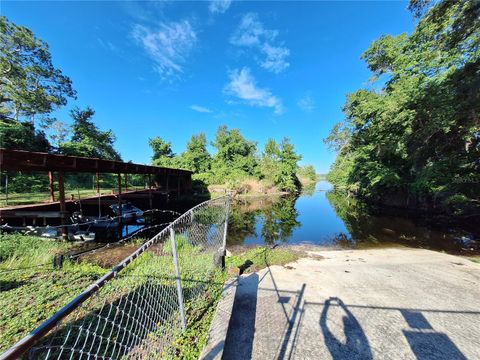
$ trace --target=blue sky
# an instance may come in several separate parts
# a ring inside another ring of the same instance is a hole
[[[75,106],[91,106],[96,110],[95,121],[101,129],[112,129],[117,137],[116,146],[124,159],[149,164],[151,155],[147,139],[158,135],[173,143],[174,152],[181,152],[192,134],[204,132],[211,141],[219,125],[225,124],[232,128],[239,128],[248,139],[257,140],[260,150],[269,138],[289,137],[303,157],[302,164],[313,164],[318,172],[326,173],[335,156],[322,142],[333,125],[344,118],[341,110],[346,94],[359,88],[373,86],[367,82],[371,75],[360,56],[374,40],[383,34],[410,32],[415,24],[405,2],[375,1],[371,2],[323,1],[287,2],[221,1],[215,2],[77,1],[53,2],[1,1],[1,13],[17,24],[27,27],[49,44],[55,65],[71,78],[79,97],[54,114],[58,119],[68,123],[68,110]]]

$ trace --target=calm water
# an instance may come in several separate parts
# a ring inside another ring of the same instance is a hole
[[[229,228],[229,245],[245,245],[285,243],[290,244],[312,244],[331,247],[354,248],[385,246],[398,244],[442,250],[454,253],[462,252],[471,253],[478,253],[480,249],[478,233],[458,228],[449,228],[423,223],[420,219],[403,216],[389,216],[372,212],[372,210],[352,199],[332,191],[332,186],[323,180],[297,197],[275,197],[238,200],[232,207]]]

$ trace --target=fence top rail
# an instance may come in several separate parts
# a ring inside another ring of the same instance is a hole
[[[195,210],[209,203],[216,202],[222,200],[229,200],[229,195],[225,195],[214,199],[207,200],[195,206],[184,213],[172,222],[149,240],[144,243],[136,250],[111,269],[108,273],[103,276],[84,290],[76,297],[40,325],[2,354],[0,356],[0,360],[15,359],[19,357],[33,346],[39,340],[57,325],[63,319],[70,314],[83,303],[108,283],[109,281],[118,276],[118,274],[143,253],[167,234],[186,218]]]
[[[0,148],[0,169],[3,171],[51,171],[105,173],[149,174],[168,175],[190,175],[193,173],[188,170],[154,166],[111,160],[54,154]]]

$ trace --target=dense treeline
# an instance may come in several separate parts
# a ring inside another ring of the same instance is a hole
[[[67,100],[76,96],[71,80],[53,65],[48,45],[36,37],[29,29],[13,24],[4,17],[0,17],[0,146],[6,148],[117,160],[122,160],[119,152],[114,148],[115,136],[111,130],[101,131],[94,123],[95,111],[89,107],[84,109],[74,108],[70,111],[71,125],[51,117],[51,113],[56,109],[67,104]],[[297,190],[300,184],[297,174],[297,169],[303,181],[315,181],[315,171],[312,166],[300,169],[297,162],[302,158],[295,151],[293,146],[286,137],[279,143],[270,139],[261,155],[257,153],[257,143],[245,139],[238,129],[232,129],[222,126],[218,130],[212,145],[216,150],[215,154],[210,154],[207,149],[207,141],[204,134],[194,135],[188,143],[184,152],[179,155],[174,154],[169,143],[158,137],[151,139],[149,143],[154,153],[152,159],[155,165],[189,169],[193,171],[197,180],[207,184],[225,184],[236,187],[246,186],[245,181],[260,181],[263,189],[273,188],[289,192]],[[8,187],[10,192],[32,192],[45,191],[49,188],[46,174],[19,173],[8,173]],[[94,181],[92,174],[77,174],[66,178],[67,189],[92,188]],[[116,176],[106,174],[102,175],[101,186],[109,188],[116,186]],[[128,178],[133,182],[142,183],[142,177],[133,175]],[[0,180],[2,188],[7,183],[7,174],[3,172]]]
[[[480,208],[480,27],[480,3],[476,1],[424,1],[414,0],[409,5],[418,20],[412,35],[403,34],[396,36],[386,35],[375,41],[362,56],[378,82],[383,85],[381,91],[362,89],[348,95],[344,108],[346,119],[335,126],[326,142],[337,151],[337,157],[327,178],[336,185],[371,201],[405,207],[437,208],[449,212],[468,214],[477,213]]]
[[[206,136],[202,133],[192,136],[186,146],[186,150],[177,156],[172,150],[172,144],[159,137],[151,138],[149,143],[153,151],[152,161],[155,165],[166,166],[188,169],[195,173],[194,179],[209,184],[226,184],[230,187],[248,191],[257,185],[259,191],[275,188],[282,191],[293,192],[301,186],[300,179],[303,183],[316,181],[316,174],[313,166],[299,167],[298,162],[302,157],[295,152],[294,147],[286,137],[279,143],[273,139],[269,139],[262,152],[258,154],[256,143],[245,138],[238,129],[230,129],[225,125],[218,128],[215,138],[211,144],[215,149],[215,154],[208,153]]]

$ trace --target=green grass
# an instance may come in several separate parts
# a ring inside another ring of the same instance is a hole
[[[472,257],[469,257],[467,258],[473,262],[478,263],[480,264],[480,256],[476,256]]]
[[[8,203],[4,192],[1,193],[0,198],[0,207],[5,207],[17,205],[24,205],[48,202],[50,201],[50,196],[49,192],[43,192],[17,193],[10,193],[8,196]],[[97,195],[96,190],[92,189],[65,189],[65,196],[67,200],[70,199],[72,194],[77,201],[80,193],[80,198],[92,197]],[[101,194],[111,194],[113,189],[113,191],[117,192],[117,189],[110,188],[101,189]],[[129,186],[128,191],[139,189],[144,189],[144,187],[138,186]],[[57,190],[55,193],[55,200],[58,201],[59,195]]]
[[[18,234],[0,234],[0,270],[5,269],[29,267],[45,264],[53,264],[53,258],[56,254],[64,252],[72,246],[65,242],[61,242],[54,240],[33,236],[26,236]]]
[[[0,299],[0,353],[30,332],[101,276],[108,270],[85,260],[79,263],[71,263],[66,261],[62,269],[53,269],[52,262],[54,254],[66,251],[69,247],[68,243],[58,242],[36,237],[15,235],[1,235],[0,240],[0,284],[2,295]],[[182,334],[176,332],[176,339],[165,351],[167,357],[186,359],[197,359],[206,342],[207,334],[225,279],[225,273],[213,269],[213,255],[204,251],[202,246],[192,246],[181,236],[177,236],[177,246],[182,277],[182,284],[186,306],[188,329]],[[157,289],[168,289],[173,294],[176,290],[171,250],[166,245],[163,252],[148,251],[143,254],[98,292],[97,296],[89,300],[75,312],[81,318],[100,312],[102,301],[117,302],[124,296],[135,298],[144,291],[142,287],[154,285]],[[175,331],[167,325],[168,331]],[[44,263],[48,265],[34,267]],[[198,299],[197,294],[202,294]]]
[[[240,268],[245,273],[260,270],[268,266],[277,265],[284,265],[297,260],[303,256],[302,252],[297,251],[287,248],[278,247],[273,249],[266,247],[256,247],[247,250],[244,252],[234,255],[231,257],[227,258],[227,268]]]
[[[0,353],[5,350],[32,330],[53,314],[90,284],[105,273],[105,269],[89,264],[72,264],[66,263],[61,270],[55,270],[50,267],[45,267],[33,269],[9,271],[5,269],[0,269],[0,286],[2,295],[0,299],[0,334]]]

